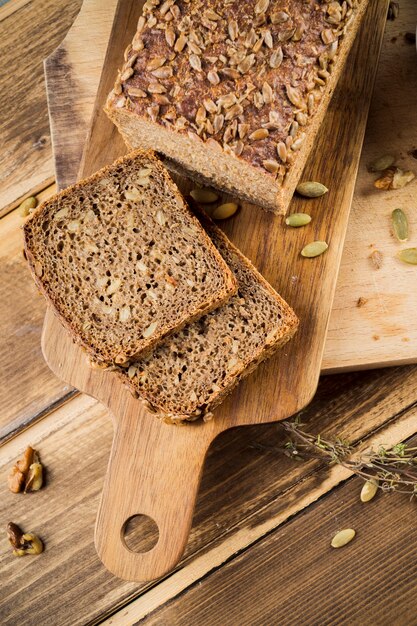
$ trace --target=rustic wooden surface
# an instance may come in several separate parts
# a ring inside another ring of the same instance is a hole
[[[40,322],[44,313],[44,301],[38,297],[22,261],[20,225],[23,221],[15,212],[0,220],[0,259],[3,279],[0,283],[0,379],[2,392],[0,467],[1,526],[11,519],[41,533],[48,549],[40,558],[13,559],[3,533],[0,534],[0,622],[10,625],[97,624],[110,615],[110,624],[136,623],[145,615],[165,605],[176,607],[164,623],[174,624],[183,599],[187,614],[190,610],[187,589],[196,590],[200,589],[201,614],[192,613],[196,623],[232,625],[231,611],[222,603],[217,614],[200,619],[208,604],[216,605],[220,586],[204,586],[208,579],[244,553],[246,561],[233,572],[233,588],[237,597],[251,605],[258,608],[256,619],[262,622],[262,610],[274,604],[278,613],[281,597],[290,614],[315,602],[315,590],[324,607],[304,616],[305,623],[325,623],[325,599],[339,591],[329,584],[332,593],[321,594],[321,582],[314,574],[316,567],[327,566],[321,576],[337,576],[341,589],[337,599],[349,610],[360,605],[361,612],[337,623],[383,626],[388,620],[397,626],[413,625],[415,616],[414,565],[407,560],[410,553],[415,561],[414,502],[410,509],[402,496],[381,496],[370,505],[378,507],[378,525],[372,515],[372,534],[356,522],[361,511],[356,499],[358,486],[335,491],[329,504],[320,509],[322,521],[331,520],[334,525],[309,533],[309,514],[329,499],[321,497],[347,476],[312,464],[292,464],[284,457],[261,453],[251,447],[254,442],[270,444],[281,439],[275,425],[255,426],[225,432],[212,444],[206,461],[186,555],[176,571],[154,585],[143,586],[113,578],[101,565],[93,546],[93,526],[112,438],[112,426],[102,406],[85,396],[74,397],[57,409],[53,399],[61,384],[44,364],[40,351]],[[303,418],[311,431],[346,436],[354,442],[381,437],[385,444],[407,438],[416,431],[417,367],[398,367],[385,370],[353,373],[322,378],[316,396]],[[29,442],[38,447],[49,472],[46,491],[26,496],[14,496],[6,491],[5,480],[10,468]],[[257,569],[258,580],[247,578],[252,566],[251,553],[264,538],[273,537],[283,550],[291,539],[278,534],[305,516],[303,540],[283,560],[269,544],[264,560],[273,552],[269,568]],[[338,528],[340,519],[358,530],[353,559],[341,551],[336,553],[338,560],[345,554],[349,567],[355,563],[354,584],[349,585],[349,572],[327,560],[328,532]],[[416,8],[414,0],[401,0],[400,19],[387,25],[384,47],[397,53],[405,31],[412,31]],[[33,5],[33,31],[45,17],[39,0],[11,0],[5,7],[10,15],[15,4]],[[290,602],[273,575],[278,567],[283,578],[290,570],[297,587]],[[339,509],[349,500],[350,488],[354,490],[356,504],[345,518]],[[68,10],[60,10],[61,30],[69,28]],[[26,98],[30,81],[25,85],[14,85],[20,98]],[[306,576],[306,552],[316,550]],[[12,24],[18,37],[20,26],[18,11]],[[38,319],[38,326],[27,332],[32,319]],[[311,527],[317,529],[318,517],[312,517]],[[270,590],[267,599],[259,587]],[[63,8],[65,3],[58,0],[54,4]],[[11,440],[11,421],[15,435]],[[6,277],[13,272],[14,282]],[[26,63],[37,61],[28,56]]]
[[[407,312],[417,306],[417,292],[413,289],[415,270],[399,263],[394,256],[400,247],[391,236],[389,215],[399,204],[409,211],[412,233],[417,232],[417,214],[413,209],[416,183],[402,190],[388,193],[373,189],[374,176],[368,173],[365,165],[388,150],[393,152],[403,166],[409,168],[416,166],[415,160],[408,152],[415,147],[413,139],[417,130],[417,58],[413,46],[405,42],[403,34],[417,22],[417,4],[408,3],[400,15],[397,28],[402,34],[393,38],[388,29],[380,63],[369,123],[354,196],[352,216],[349,223],[321,370],[327,372],[414,362],[417,358],[417,325]],[[52,55],[48,69],[55,85],[52,124],[56,130],[54,139],[58,180],[62,187],[74,180],[78,172],[77,156],[82,152],[86,131],[86,120],[90,117],[95,100],[99,75],[98,66],[103,63],[111,19],[116,9],[115,0],[102,5],[97,16],[98,0],[87,0],[82,7],[86,17],[95,24],[95,56],[90,63],[91,50],[78,43],[83,30],[81,17],[57,52]],[[106,144],[97,146],[99,153],[88,158],[97,165],[107,162],[125,148],[113,126],[105,120],[103,130],[109,139]],[[377,272],[370,263],[369,256],[374,248],[381,250],[384,256],[383,267]],[[119,48],[113,46],[106,64],[107,69],[120,62]],[[332,187],[343,182],[328,166],[323,175]],[[106,80],[102,87],[102,101],[112,85],[113,74],[106,70]],[[69,98],[65,81],[62,89],[59,74],[71,77],[72,87]],[[135,21],[140,4],[127,1],[127,6],[135,12],[131,24]],[[327,196],[320,209],[327,211],[333,200]],[[356,307],[359,297],[366,300],[365,307]],[[95,115],[102,115],[100,100]],[[78,99],[74,105],[74,92]]]
[[[237,425],[268,422],[289,417],[306,405],[314,395],[318,381],[327,327],[347,225],[368,110],[385,22],[387,2],[370,5],[353,48],[346,70],[333,98],[305,173],[308,180],[322,180],[330,189],[326,197],[315,202],[299,198],[293,201],[292,210],[312,212],[314,227],[304,229],[287,229],[283,220],[244,202],[238,217],[224,226],[234,244],[251,259],[265,277],[293,307],[300,319],[300,328],[296,336],[287,346],[238,386],[236,390],[214,413],[214,419],[208,423],[197,423],[181,429],[174,435],[170,426],[153,419],[129,393],[116,376],[102,371],[91,371],[81,348],[75,345],[57,319],[49,310],[46,316],[43,334],[43,351],[50,368],[64,381],[102,401],[110,410],[115,422],[115,435],[96,526],[96,546],[101,559],[111,572],[125,579],[141,581],[160,577],[175,566],[186,545],[205,454],[210,442],[222,431]],[[125,148],[113,125],[102,110],[105,99],[110,90],[120,62],[120,53],[132,39],[142,3],[119,0],[96,99],[91,128],[79,174],[80,178],[90,175],[119,156]],[[159,526],[158,544],[146,552],[133,552],[126,546],[121,533],[125,522],[135,513],[150,516]],[[312,239],[326,240],[331,245],[325,255],[313,260],[303,259],[298,252]],[[46,67],[48,93],[58,93],[62,87],[61,80],[55,81],[56,67],[48,63]],[[60,135],[63,139],[54,149],[60,170],[65,171],[66,146],[61,156],[60,145],[71,133],[71,129],[62,127]],[[347,180],[342,186],[331,188],[327,162],[333,162],[332,176]],[[181,190],[187,195],[191,183],[177,178]],[[62,112],[58,110],[50,112],[56,129]],[[329,202],[333,211],[324,210]]]

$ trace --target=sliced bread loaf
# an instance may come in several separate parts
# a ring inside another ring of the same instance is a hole
[[[369,0],[245,0],[226,2],[222,0],[165,0],[147,0],[135,36],[125,53],[125,61],[106,106],[107,113],[118,127],[130,147],[151,147],[179,164],[184,172],[278,213],[286,210],[303,169]]]
[[[24,224],[24,233],[26,254],[37,284],[75,340],[84,346],[94,360],[104,363],[124,363],[150,349],[166,335],[223,303],[236,291],[236,280],[196,218],[192,215],[166,170],[152,152],[136,151],[46,201]]]
[[[143,399],[151,410],[169,422],[196,419],[209,413],[228,395],[241,379],[250,373],[256,366],[289,340],[297,330],[298,320],[293,311],[265,280],[247,259],[238,251],[218,228],[211,223],[206,227],[213,242],[233,272],[238,282],[238,293],[224,305],[174,334],[157,347],[151,355],[133,362],[128,369],[120,368],[119,373],[126,384]]]

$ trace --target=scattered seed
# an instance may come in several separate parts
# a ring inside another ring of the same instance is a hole
[[[236,213],[238,209],[238,204],[231,202],[225,203],[220,205],[213,211],[212,215],[213,219],[220,220],[226,219],[231,217]]]
[[[345,529],[338,532],[333,538],[330,545],[334,548],[339,548],[344,546],[350,542],[355,537],[356,533],[354,529]]]
[[[394,233],[397,238],[400,242],[404,242],[408,240],[408,221],[406,216],[402,209],[396,209],[392,211],[392,224]]]
[[[18,210],[21,217],[25,217],[37,206],[38,202],[36,198],[32,196],[27,198],[19,205],[19,206]]]
[[[380,157],[375,160],[368,165],[368,172],[376,172],[383,171],[387,169],[394,164],[395,158],[394,156],[388,154]]]
[[[322,184],[318,182],[311,181],[307,181],[299,184],[296,188],[297,193],[305,197],[312,198],[316,198],[321,196],[328,192],[328,188]]]
[[[373,499],[376,494],[378,490],[378,481],[374,479],[366,481],[361,489],[360,498],[362,502],[367,502]]]
[[[324,241],[315,241],[309,243],[302,249],[301,254],[304,257],[309,258],[313,258],[318,256],[324,253],[328,248],[328,244]]]
[[[219,196],[213,191],[209,189],[205,188],[196,188],[190,191],[190,195],[195,201],[203,204],[207,204],[212,203],[218,200]]]
[[[311,216],[307,214],[303,213],[293,213],[286,218],[285,222],[288,226],[297,228],[300,227],[304,226],[311,222]]]
[[[415,177],[415,174],[411,171],[405,171],[395,166],[391,166],[385,170],[379,178],[375,180],[374,185],[376,188],[384,190],[398,189],[402,188],[412,181]]]
[[[398,253],[398,257],[402,262],[413,265],[417,265],[417,248],[410,248],[402,250]]]
[[[375,268],[376,269],[380,269],[382,265],[382,262],[383,258],[382,253],[378,250],[374,250],[369,257]]]

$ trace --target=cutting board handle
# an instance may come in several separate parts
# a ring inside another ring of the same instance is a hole
[[[95,543],[97,551],[104,565],[115,575],[125,580],[138,581],[152,580],[165,574],[177,564],[183,554],[190,530],[195,502],[206,452],[213,437],[213,427],[208,424],[166,425],[137,405],[139,401],[128,398],[123,407],[117,406],[117,414],[111,406],[115,419],[115,433],[96,524]],[[153,548],[146,552],[134,552],[125,544],[124,531],[126,522],[135,515],[144,515],[149,517],[158,525],[159,537]]]

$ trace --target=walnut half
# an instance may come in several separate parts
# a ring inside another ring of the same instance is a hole
[[[7,527],[7,530],[10,543],[13,548],[13,556],[24,556],[27,554],[37,555],[43,552],[44,547],[42,541],[33,533],[24,533],[17,524],[10,522]]]
[[[22,458],[18,460],[11,470],[8,477],[8,482],[9,488],[12,493],[18,493],[22,491],[26,493],[29,491],[37,491],[42,487],[43,481],[43,468],[36,451],[30,446],[28,446]]]

